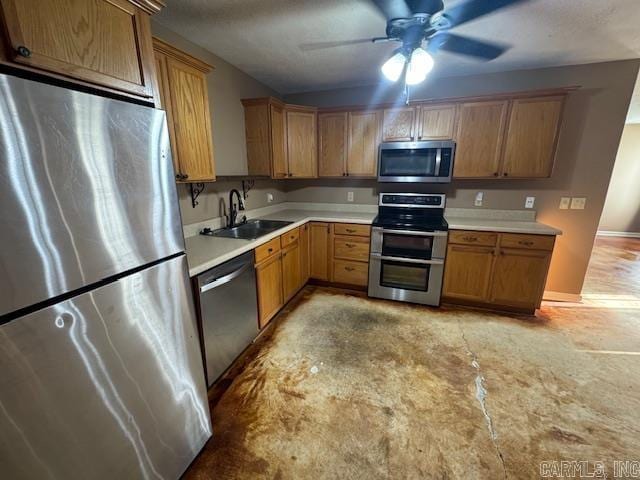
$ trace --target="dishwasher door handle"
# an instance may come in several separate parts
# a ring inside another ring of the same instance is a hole
[[[218,278],[204,285],[200,289],[200,293],[204,293],[227,283],[231,281],[236,278],[249,269],[253,267],[253,263],[247,263],[240,268],[224,276]]]

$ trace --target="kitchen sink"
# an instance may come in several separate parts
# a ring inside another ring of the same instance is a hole
[[[243,224],[230,228],[225,228],[210,232],[204,232],[202,233],[216,237],[244,239],[256,239],[262,236],[284,227],[293,223],[292,221],[262,220],[259,219],[255,220],[250,220]]]

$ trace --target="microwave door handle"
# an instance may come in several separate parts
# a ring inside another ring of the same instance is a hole
[[[442,149],[441,148],[437,148],[436,152],[435,167],[434,175],[435,177],[439,177],[440,175],[441,161],[441,153]]]
[[[375,253],[371,253],[371,257],[382,260],[393,261],[401,263],[407,263],[425,265],[444,265],[444,260],[437,259],[433,260],[425,260],[408,258],[388,256]]]
[[[416,231],[400,230],[386,229],[382,229],[381,233],[395,234],[400,235],[414,236],[433,237],[447,237],[448,233],[443,231],[429,232]]]

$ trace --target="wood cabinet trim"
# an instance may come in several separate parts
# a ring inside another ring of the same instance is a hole
[[[153,48],[167,56],[173,58],[198,70],[206,75],[212,71],[215,67],[175,47],[155,36],[153,38]]]
[[[149,15],[153,15],[159,13],[162,9],[166,7],[166,2],[163,0],[127,0],[132,3],[142,10],[149,14]]]
[[[457,104],[461,103],[493,101],[530,98],[535,97],[560,96],[566,95],[581,88],[580,84],[559,88],[533,90],[470,96],[445,97],[434,99],[423,99],[410,102],[409,106],[413,107],[418,106],[426,106],[451,103]],[[344,112],[373,111],[388,108],[392,108],[397,105],[393,103],[382,103],[373,105],[350,105],[319,108],[317,113]]]

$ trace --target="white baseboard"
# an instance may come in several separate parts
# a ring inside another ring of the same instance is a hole
[[[564,302],[577,303],[582,301],[581,295],[577,294],[570,294],[561,292],[547,291],[545,289],[543,296],[543,300],[548,301]]]
[[[613,231],[599,230],[597,232],[597,236],[608,237],[613,237],[634,238],[640,238],[640,232],[631,232]]]

